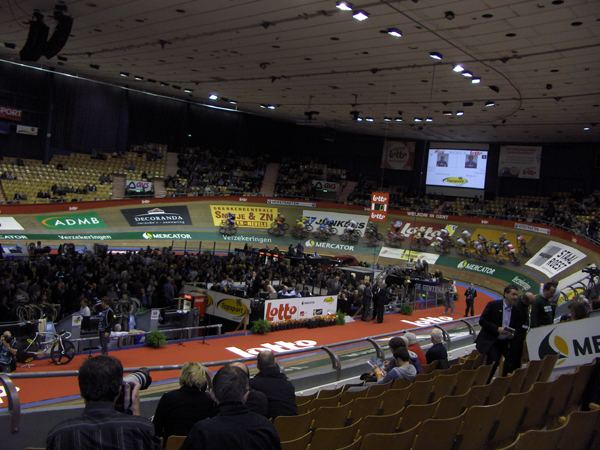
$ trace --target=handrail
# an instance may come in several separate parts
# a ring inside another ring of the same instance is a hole
[[[340,381],[341,379],[341,362],[339,356],[332,352],[330,348],[327,346],[322,346],[322,350],[323,350],[330,356],[332,363],[332,369],[336,369],[336,381]]]
[[[4,389],[8,402],[8,410],[12,413],[11,424],[11,433],[15,433],[19,431],[20,423],[20,400],[15,386],[11,379],[5,374],[0,374],[0,381],[4,387]]]

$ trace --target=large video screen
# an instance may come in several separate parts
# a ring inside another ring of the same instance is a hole
[[[484,189],[488,155],[488,151],[478,150],[448,149],[434,148],[430,148],[428,156],[426,180],[426,185],[431,186],[436,186],[471,189]]]

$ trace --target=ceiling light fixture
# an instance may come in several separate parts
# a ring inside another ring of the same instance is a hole
[[[356,120],[358,122],[362,122],[363,120],[363,118],[359,117],[357,117]]]
[[[468,77],[469,78],[473,77],[473,74],[471,72],[467,71],[463,71],[462,74],[464,77]]]
[[[473,77],[471,81],[473,84],[477,84],[481,83],[481,78],[477,77]]]
[[[416,117],[414,119],[415,122],[422,122],[422,118]]]
[[[443,14],[445,14],[445,18],[449,20],[453,20],[455,18],[455,14],[451,11],[448,11]]]
[[[442,60],[443,58],[442,54],[438,52],[430,52],[430,57],[437,60]]]
[[[452,116],[453,112],[452,114],[452,111],[443,111],[443,115]]]
[[[370,117],[367,117],[366,120],[368,122],[374,122],[374,119]]]
[[[584,130],[585,131],[589,131],[590,129],[590,127],[584,127],[583,131]]]
[[[184,89],[184,93],[192,93],[193,91],[189,89]]]
[[[129,77],[129,73],[127,73],[121,72],[120,75],[122,77]]]
[[[394,120],[397,122],[401,122],[404,120],[400,117],[396,117]]]
[[[211,94],[209,97],[210,100],[217,100],[218,98],[219,97],[215,94]]]
[[[433,122],[433,119],[429,117],[424,121],[429,122]]]
[[[370,15],[365,11],[363,10],[358,10],[353,12],[353,18],[354,18],[359,21],[363,21],[369,18]]]
[[[144,78],[140,76],[136,76],[135,75],[134,80],[138,81],[142,81],[143,79]]]
[[[160,86],[165,87],[169,86],[169,84],[164,82],[160,82]]]
[[[268,105],[267,108],[271,110],[275,110],[276,108],[276,106],[274,105]]]
[[[486,107],[491,107],[495,106],[495,102],[493,101],[487,101],[485,104]]]
[[[229,103],[233,105],[237,105],[237,101],[233,100],[230,100]]]
[[[267,107],[266,105],[262,104],[260,104],[260,107],[264,109],[268,108]]]
[[[336,7],[341,10],[346,11],[350,11],[353,9],[353,5],[351,3],[343,1],[340,1],[336,3]]]
[[[490,89],[497,93],[499,93],[500,89],[496,86],[492,85],[493,86],[488,86]]]
[[[402,37],[402,31],[396,28],[388,28],[387,31],[391,36],[398,37]]]
[[[385,117],[383,118],[384,122],[390,122],[392,119],[389,117]]]
[[[464,112],[462,111],[457,111],[456,116],[460,116],[464,115]]]
[[[464,71],[465,70],[463,66],[459,64],[457,64],[453,67],[453,71],[459,73]]]

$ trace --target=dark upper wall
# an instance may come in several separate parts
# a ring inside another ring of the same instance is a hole
[[[75,152],[90,153],[93,147],[108,152],[117,150],[124,151],[132,145],[148,142],[168,144],[173,149],[189,146],[204,145],[220,148],[234,147],[249,155],[269,154],[271,159],[307,157],[347,169],[353,174],[388,185],[404,185],[417,189],[425,182],[421,176],[425,141],[418,141],[414,172],[379,169],[384,138],[340,133],[330,129],[301,126],[248,114],[224,111],[68,77],[8,64],[0,64],[0,105],[24,110],[21,124],[40,128],[37,136],[17,135],[12,129],[10,135],[0,135],[1,156],[48,160],[52,152]],[[598,150],[595,144],[550,144],[543,144],[542,178],[538,180],[503,179],[497,176],[500,145],[490,144],[489,172],[486,182],[486,195],[550,195],[556,191],[570,191],[575,188],[591,191],[599,188],[595,166]]]

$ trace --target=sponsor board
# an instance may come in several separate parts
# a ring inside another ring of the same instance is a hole
[[[444,225],[432,223],[428,223],[418,222],[415,225],[411,222],[406,222],[401,226],[400,233],[401,233],[408,237],[419,231],[422,233],[424,239],[428,240],[432,240],[441,235],[441,230],[445,228],[448,232],[449,236],[453,236],[456,231],[459,227],[457,225],[449,224]]]
[[[236,217],[235,223],[238,228],[270,228],[277,216],[277,208],[256,206],[216,205],[210,205],[210,207],[214,226],[220,226],[223,219],[227,217],[229,212],[233,213]]]
[[[0,234],[0,240],[25,240],[32,239],[25,235],[14,235]]]
[[[270,322],[276,322],[295,319],[303,319],[335,312],[337,307],[337,298],[330,296],[321,296],[317,297],[295,297],[272,300],[265,301],[264,310],[264,319]]]
[[[201,295],[206,296],[205,313],[211,315],[239,323],[249,314],[250,308],[250,299],[238,297],[189,285],[185,285],[183,293],[196,296]]]
[[[334,243],[317,241],[312,239],[308,239],[303,245],[307,248],[313,248],[333,250],[338,250],[354,252],[356,246],[348,244],[338,244]]]
[[[592,362],[595,358],[600,357],[600,317],[596,316],[582,320],[567,322],[531,329],[527,336],[527,347],[531,360],[541,360],[547,355],[559,355],[556,367],[567,368],[572,368]]]
[[[307,207],[314,208],[316,207],[316,203],[306,202],[302,202],[283,200],[268,199],[267,204],[279,205],[284,206],[288,206]]]
[[[409,324],[415,327],[420,327],[434,325],[438,325],[446,322],[450,322],[454,320],[454,318],[446,316],[441,316],[437,317],[427,317],[416,320],[415,321],[401,320],[401,322]]]
[[[418,253],[414,250],[411,250],[399,248],[392,248],[383,246],[380,250],[379,256],[389,258],[402,260],[407,261],[410,259],[428,261],[426,262],[431,265],[435,265],[440,255],[436,254],[424,253]]]
[[[370,220],[374,221],[378,221],[385,222],[387,215],[388,208],[389,204],[389,193],[372,192],[371,197]]]
[[[406,214],[407,216],[411,216],[419,218],[426,218],[435,219],[448,220],[450,216],[448,215],[441,214],[435,213],[419,212],[411,211],[407,211]],[[435,225],[438,226],[439,228],[439,225]]]
[[[381,168],[383,169],[406,170],[413,170],[414,166],[415,142],[385,141],[382,155]]]
[[[165,207],[145,208],[122,209],[121,212],[131,226],[162,226],[185,225],[193,225],[193,224],[186,206],[169,206]]]
[[[7,231],[23,231],[24,229],[18,222],[17,220],[12,217],[0,217],[0,232]]]
[[[109,235],[72,235],[74,234],[68,235],[60,235],[60,234],[56,237],[61,240],[111,240],[113,236]]]
[[[355,232],[358,232],[361,237],[363,236],[369,220],[369,216],[365,215],[361,215],[338,213],[323,211],[312,211],[304,210],[302,215],[308,218],[308,223],[314,227],[315,229],[322,224],[325,219],[333,220],[333,225],[331,225],[337,229],[337,235],[342,235],[344,231],[349,225],[350,221],[355,220],[357,223],[357,228]]]
[[[13,108],[2,106],[0,106],[0,118],[8,119],[17,121],[21,121],[22,117],[22,110],[20,110]]]
[[[134,180],[126,180],[126,190],[131,191],[135,191],[133,192],[140,190],[146,192],[151,192],[153,189],[153,183],[148,181]]]
[[[441,180],[445,183],[452,185],[464,185],[468,183],[468,179],[461,177],[448,177]]]
[[[517,221],[514,225],[515,230],[516,229],[528,231],[542,234],[549,235],[551,234],[551,229],[542,227],[535,226],[518,222]]]
[[[247,236],[235,235],[233,236],[221,235],[224,241],[245,242],[267,243],[271,243],[272,239],[271,238],[267,238],[251,236]]]
[[[317,345],[317,341],[307,340],[298,340],[294,342],[277,341],[273,344],[269,343],[263,343],[258,347],[246,349],[245,351],[236,347],[226,347],[226,349],[244,358],[253,358],[263,351],[269,350],[275,353],[280,353],[314,347]],[[286,368],[286,372],[288,372],[290,368]]]
[[[333,192],[337,192],[341,189],[341,185],[340,183],[332,182],[321,180],[313,180],[311,181],[311,185],[314,189],[319,190],[321,190]]]
[[[106,226],[96,213],[90,212],[89,213],[60,216],[36,216],[36,218],[46,229],[57,229],[61,230],[74,229],[91,229],[106,228]]]
[[[509,284],[514,284],[518,286],[524,291],[535,291],[534,294],[537,294],[539,284],[531,278],[520,273],[502,266],[492,266],[479,261],[462,260],[458,258],[441,255],[435,265],[443,266],[477,274],[488,276],[501,280]]]
[[[191,234],[187,233],[162,233],[150,232],[146,232],[141,235],[143,239],[149,240],[158,239],[181,240],[191,240],[192,238]]]
[[[555,241],[550,241],[539,251],[526,262],[526,265],[542,272],[551,278],[574,265],[587,257],[584,253],[574,248]]]
[[[499,177],[505,177],[518,178],[539,179],[541,170],[542,146],[526,146],[504,145],[501,146],[499,164]]]
[[[38,128],[36,127],[25,126],[21,125],[17,125],[16,128],[16,132],[17,134],[21,134],[37,136],[38,134]]]

